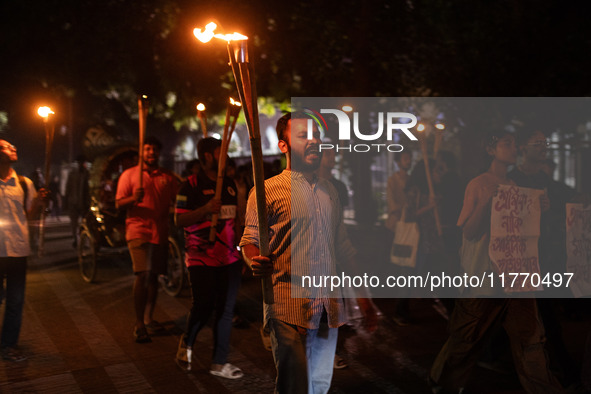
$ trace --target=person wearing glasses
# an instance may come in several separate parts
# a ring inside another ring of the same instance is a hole
[[[37,192],[32,181],[28,178],[17,174],[11,165],[18,160],[17,148],[7,141],[0,139],[0,304],[6,299],[4,316],[0,338],[0,356],[7,361],[18,362],[26,360],[27,356],[23,354],[17,345],[21,326],[24,301],[27,263],[27,259],[31,252],[29,237],[28,219],[38,216],[48,197],[47,189],[41,189]]]

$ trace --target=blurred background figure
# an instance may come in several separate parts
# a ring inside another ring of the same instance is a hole
[[[332,171],[336,163],[336,155],[335,150],[331,149],[322,150],[322,157],[320,167],[318,171],[319,177],[326,179],[334,186],[338,193],[339,198],[341,205],[341,213],[348,204],[349,200],[348,190],[346,185],[341,181],[337,179],[333,176]],[[329,138],[322,141],[325,143],[330,143],[332,142]]]
[[[409,178],[408,174],[412,166],[412,153],[409,151],[403,151],[395,155],[395,161],[399,170],[393,174],[388,178],[387,185],[387,197],[388,216],[385,226],[393,233],[395,232],[396,223],[401,219],[402,211],[406,203],[406,197],[405,190],[407,182]]]
[[[456,225],[462,206],[465,185],[460,179],[457,169],[457,160],[453,153],[448,151],[439,151],[436,157],[434,173],[435,192],[438,198],[438,202],[439,213],[442,230],[442,238],[446,253],[446,258],[450,259],[451,266],[446,267],[446,271],[459,272],[459,248],[461,247],[462,237],[460,228]]]
[[[181,174],[181,179],[184,180],[191,175],[196,175],[199,171],[200,167],[200,163],[199,159],[194,159],[187,162],[184,169]]]
[[[60,219],[62,208],[62,197],[59,186],[60,182],[59,176],[55,175],[52,180],[48,186],[50,193],[50,208],[51,214],[56,220],[60,221]]]
[[[77,166],[69,174],[66,185],[66,200],[68,212],[70,219],[73,238],[73,246],[77,247],[77,234],[80,217],[83,217],[89,207],[90,200],[89,185],[89,172],[86,166],[86,158],[82,154],[76,157]]]
[[[37,167],[33,172],[31,175],[30,179],[32,180],[33,184],[37,190],[41,188],[45,185],[45,181],[44,176],[40,167]]]

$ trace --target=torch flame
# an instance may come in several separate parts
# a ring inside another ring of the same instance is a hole
[[[54,114],[54,113],[49,107],[43,106],[45,107],[40,107],[38,108],[38,112],[39,116],[44,117],[42,118],[47,118],[50,114]]]
[[[241,106],[241,102],[237,101],[230,97],[230,104],[237,106],[241,107],[239,106]]]
[[[419,123],[417,127],[417,130],[420,132],[424,131],[426,127],[423,123]]]
[[[206,108],[204,104],[203,103],[199,103],[196,107],[197,110],[200,111],[204,111]]]
[[[229,34],[219,34],[213,33],[217,27],[217,23],[211,22],[205,26],[205,30],[203,31],[199,28],[194,28],[193,32],[196,38],[205,43],[209,42],[213,37],[227,41],[232,41],[247,40],[248,37],[236,32]]]

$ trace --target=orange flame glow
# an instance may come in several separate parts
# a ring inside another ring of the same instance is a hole
[[[206,108],[204,104],[203,103],[199,103],[196,107],[197,110],[200,111],[204,111]]]
[[[240,107],[241,105],[242,104],[238,101],[237,101],[230,97],[230,104]]]
[[[247,40],[248,37],[236,32],[229,34],[219,34],[213,33],[217,27],[217,23],[211,22],[205,26],[205,30],[202,31],[200,28],[194,28],[193,32],[196,38],[205,43],[209,42],[212,38],[216,38],[221,39],[227,41],[232,41]]]
[[[49,107],[43,106],[45,107],[39,107],[38,109],[38,115],[44,118],[48,118],[49,115],[54,113]]]

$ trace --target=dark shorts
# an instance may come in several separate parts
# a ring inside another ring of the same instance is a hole
[[[168,246],[167,244],[153,244],[141,239],[134,239],[127,242],[132,261],[134,274],[135,273],[150,271],[156,274],[164,274],[167,272]]]

